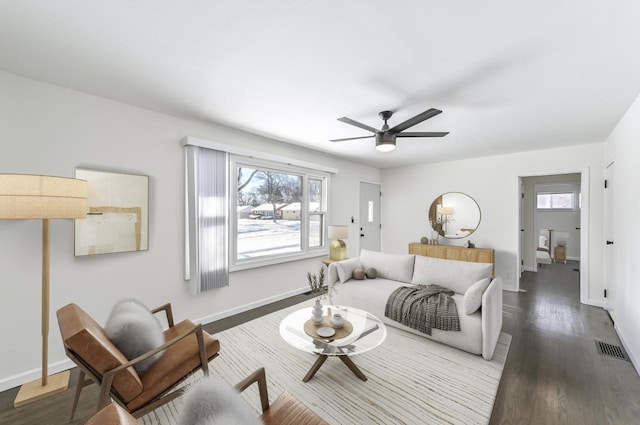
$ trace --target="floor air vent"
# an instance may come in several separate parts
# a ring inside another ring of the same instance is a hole
[[[597,340],[595,341],[597,348],[598,354],[612,357],[624,360],[629,361],[629,360],[623,348],[619,346],[606,343],[601,341]]]

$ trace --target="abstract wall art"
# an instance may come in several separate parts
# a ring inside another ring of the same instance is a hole
[[[88,201],[89,211],[86,219],[74,219],[74,236],[75,256],[79,256],[148,250],[149,182],[149,176],[82,169],[75,169],[75,178],[88,181]]]

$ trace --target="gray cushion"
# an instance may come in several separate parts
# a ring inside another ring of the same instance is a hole
[[[183,404],[178,425],[261,425],[262,423],[258,418],[258,414],[247,404],[241,398],[236,390],[215,378],[205,378],[191,386],[183,396]]]
[[[411,283],[414,266],[415,255],[401,254],[392,254],[366,250],[362,250],[360,256],[360,261],[361,267],[365,270],[369,268],[376,268],[378,277],[407,283]]]
[[[162,328],[158,320],[145,305],[135,299],[126,299],[117,303],[112,310],[104,328],[106,335],[122,353],[127,359],[131,360],[163,344],[165,340]],[[143,373],[158,359],[162,356],[163,351],[133,366],[138,373]]]
[[[475,283],[471,286],[467,290],[464,295],[463,300],[463,309],[464,313],[468,315],[472,314],[478,310],[481,306],[482,300],[482,296],[484,292],[490,283],[490,279],[484,278]]]

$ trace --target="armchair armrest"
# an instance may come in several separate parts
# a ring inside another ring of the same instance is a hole
[[[130,367],[142,361],[147,359],[156,354],[169,348],[188,336],[192,334],[196,335],[201,366],[205,375],[208,376],[209,374],[208,364],[203,332],[203,328],[201,324],[197,324],[190,329],[184,332],[161,345],[117,367],[105,372],[102,380],[98,404],[98,410],[110,403],[110,393],[114,378],[117,374]]]
[[[265,369],[262,367],[253,372],[253,373],[238,383],[234,387],[237,391],[241,392],[248,388],[252,383],[257,383],[261,402],[262,411],[265,412],[269,409],[269,403],[267,386]]]
[[[151,310],[151,313],[154,314],[159,313],[157,312],[165,311],[166,316],[169,328],[174,326],[174,320],[172,312],[172,308],[170,303],[165,303],[167,304],[162,305]]]
[[[485,360],[490,360],[493,356],[495,349],[502,327],[502,309],[503,305],[502,282],[501,277],[496,277],[490,284],[482,296],[482,355]]]

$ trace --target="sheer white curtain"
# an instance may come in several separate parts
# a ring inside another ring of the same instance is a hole
[[[190,145],[186,145],[186,188],[187,192],[186,207],[187,218],[186,269],[185,278],[190,281],[190,290],[192,294],[229,285],[229,254],[228,231],[229,217],[228,175],[229,153]]]

